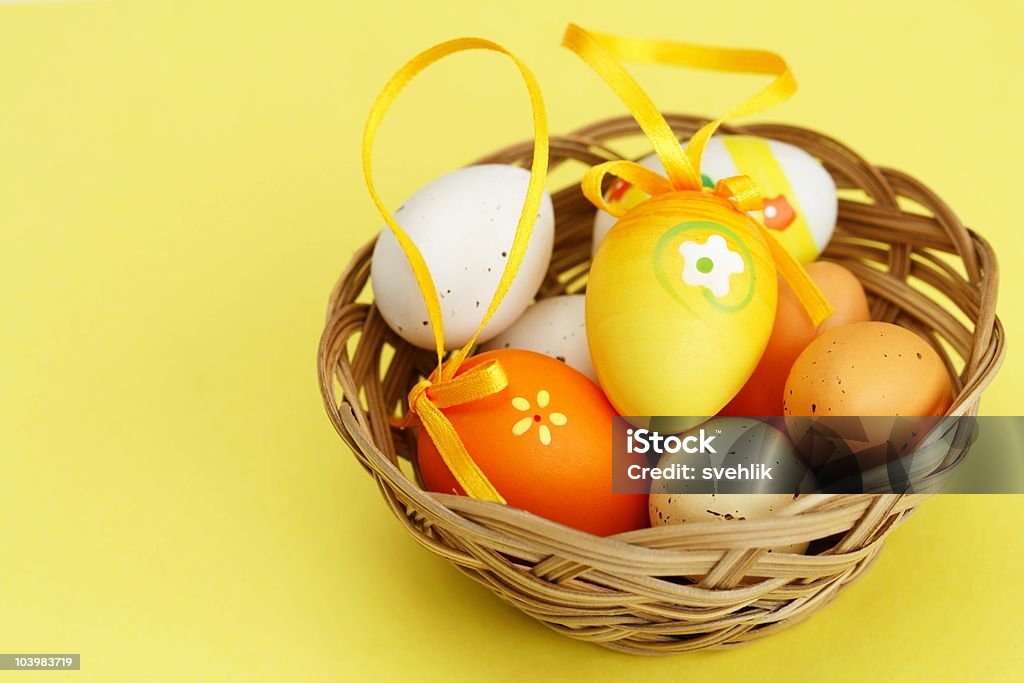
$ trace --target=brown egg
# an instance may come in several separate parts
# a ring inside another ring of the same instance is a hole
[[[819,261],[805,265],[806,271],[835,310],[834,314],[816,329],[791,288],[783,279],[779,279],[778,300],[772,333],[760,361],[749,379],[741,390],[719,414],[730,416],[777,416],[782,414],[783,392],[791,367],[799,355],[817,335],[826,330],[841,325],[869,320],[870,316],[864,291],[859,281],[849,270],[833,262]]]
[[[936,421],[933,416],[942,416],[951,404],[953,389],[948,373],[938,354],[925,340],[905,328],[882,322],[860,322],[831,329],[817,337],[799,356],[793,366],[785,385],[784,408],[787,430],[802,455],[816,471],[828,460],[836,461],[840,454],[823,452],[821,439],[809,438],[814,434],[830,433],[830,446],[856,454],[861,470],[882,465],[895,453],[901,456],[910,453]],[[812,440],[816,443],[815,452],[808,453]],[[861,418],[853,420],[834,420],[839,417]]]
[[[818,327],[817,334],[821,334],[829,329],[855,322],[870,321],[870,314],[867,299],[862,285],[855,275],[844,267],[836,263],[827,261],[816,261],[805,266],[806,271],[835,309],[835,313]]]
[[[817,337],[798,357],[791,370],[785,387],[784,415],[826,415],[867,416],[874,415],[942,415],[950,405],[952,388],[945,366],[935,350],[923,339],[907,329],[885,322],[861,322],[834,328]]]

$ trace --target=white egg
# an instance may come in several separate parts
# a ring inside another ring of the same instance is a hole
[[[494,294],[506,264],[525,196],[530,172],[509,165],[491,164],[466,167],[445,175],[416,192],[393,215],[419,249],[435,283],[441,307],[446,348],[455,350],[466,343],[478,326]],[[401,337],[415,346],[430,349],[435,346],[426,307],[410,266],[391,230],[385,227],[375,246],[370,270],[375,303],[387,324]],[[540,287],[551,258],[554,235],[554,213],[550,195],[545,191],[524,259],[513,282],[501,304],[478,339],[484,342],[505,330],[522,315]]]
[[[596,383],[597,379],[590,355],[585,332],[585,295],[580,294],[557,296],[543,299],[528,308],[521,318],[500,334],[481,347],[481,351],[504,349],[519,349],[533,351],[550,356],[562,361],[584,374]]]
[[[788,437],[771,425],[751,418],[716,417],[700,425],[705,433],[713,434],[715,453],[704,456],[665,453],[657,464],[661,468],[668,468],[674,464],[696,466],[698,478],[690,481],[663,479],[652,482],[649,500],[649,510],[652,527],[707,521],[725,522],[742,519],[753,520],[770,518],[802,495],[813,492],[817,487],[814,478],[796,452]],[[760,463],[772,469],[772,480],[730,481],[706,481],[700,478],[705,466],[719,468]],[[804,553],[809,545],[806,541],[772,547],[775,552]]]
[[[747,175],[759,186],[766,201],[764,212],[751,212],[754,217],[776,232],[785,247],[802,263],[808,263],[816,259],[827,245],[835,229],[838,205],[836,186],[833,179],[819,162],[802,149],[784,142],[751,136],[715,136],[710,139],[704,150],[701,166],[702,173],[712,184],[724,178],[737,175]],[[617,220],[611,214],[598,210],[594,222],[592,253]],[[629,208],[647,196],[635,187],[618,187],[619,201]],[[641,165],[664,174],[664,168],[657,156],[652,154],[640,160]],[[617,191],[613,184],[610,195]]]

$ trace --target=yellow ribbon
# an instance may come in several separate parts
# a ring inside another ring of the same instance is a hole
[[[784,60],[776,54],[764,51],[717,48],[675,42],[630,38],[590,32],[570,23],[563,37],[563,45],[576,53],[609,85],[627,107],[649,140],[666,170],[667,179],[633,162],[625,161],[605,162],[588,170],[581,187],[586,197],[596,206],[618,216],[623,212],[608,205],[600,189],[605,175],[614,175],[635,185],[651,195],[678,190],[703,191],[700,164],[705,144],[724,120],[764,110],[787,99],[796,91],[796,82]],[[733,107],[723,116],[707,123],[691,138],[684,152],[677,138],[658,109],[632,76],[621,65],[620,60],[690,67],[728,72],[772,75],[776,78],[761,90]],[[768,229],[760,227],[781,275],[788,282],[816,326],[831,316],[834,310],[801,266]],[[757,210],[763,206],[760,192],[746,175],[720,180],[713,192],[730,200],[737,211]]]
[[[435,341],[438,365],[431,377],[418,383],[409,394],[410,416],[417,416],[451,472],[468,496],[503,503],[503,499],[469,455],[462,441],[441,409],[475,401],[502,391],[508,384],[503,368],[496,362],[485,363],[460,374],[456,374],[479,335],[498,308],[513,281],[525,254],[542,199],[548,163],[548,131],[544,105],[537,81],[525,64],[500,45],[480,38],[462,38],[439,44],[419,54],[402,67],[387,83],[373,104],[365,126],[362,147],[362,162],[365,181],[372,200],[396,238],[409,262],[425,302]],[[405,86],[420,72],[445,56],[468,50],[494,51],[509,57],[517,67],[526,85],[532,105],[534,132],[534,150],[526,196],[506,264],[495,293],[477,329],[468,342],[445,363],[442,314],[436,287],[420,251],[387,209],[377,193],[372,176],[372,155],[374,139],[386,112]]]
[[[442,459],[467,494],[473,497],[503,503],[504,499],[471,457],[453,426],[441,409],[468,403],[497,393],[507,388],[508,380],[503,368],[497,361],[490,361],[469,369],[449,380],[434,385],[435,375],[420,381],[414,386],[409,395],[410,413],[418,416],[427,434],[436,447]]]

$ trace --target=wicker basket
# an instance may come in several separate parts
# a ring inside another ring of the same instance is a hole
[[[389,417],[402,411],[408,390],[434,367],[436,356],[406,344],[389,329],[373,305],[358,302],[370,274],[372,242],[357,252],[333,291],[318,357],[319,380],[330,420],[376,482],[391,509],[415,539],[512,604],[561,633],[628,653],[661,654],[740,644],[797,623],[830,601],[873,563],[889,533],[926,498],[920,495],[845,495],[804,497],[770,520],[696,523],[640,530],[609,538],[594,537],[500,504],[423,491],[415,468],[415,434],[390,427]],[[873,319],[900,323],[931,341],[947,364],[957,392],[951,414],[976,414],[981,393],[996,373],[1004,353],[1004,332],[995,314],[998,269],[987,241],[964,227],[948,207],[926,187],[904,173],[873,167],[839,142],[809,131],[784,125],[723,126],[723,132],[756,134],[798,145],[823,162],[841,189],[838,229],[824,257],[843,263],[861,279],[870,298]],[[557,222],[554,255],[539,297],[582,291],[586,282],[594,210],[574,184],[553,195]],[[640,131],[629,117],[604,121],[551,141],[551,166],[573,159],[589,165],[619,157],[607,144]],[[528,164],[531,141],[492,154],[480,161]],[[676,114],[665,118],[682,140],[691,136],[705,120]],[[807,555],[767,552],[766,548],[804,541],[813,542]],[[403,472],[416,471],[415,481]]]

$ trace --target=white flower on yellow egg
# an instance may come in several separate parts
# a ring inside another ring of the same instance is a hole
[[[562,426],[568,423],[567,416],[560,412],[547,412],[546,417],[541,413],[550,404],[550,393],[542,388],[536,395],[536,409],[528,399],[518,396],[513,398],[511,404],[518,412],[531,413],[516,421],[512,427],[512,433],[516,436],[521,436],[529,432],[534,424],[538,425],[538,437],[541,444],[547,447],[551,442],[551,426]]]
[[[703,286],[710,290],[715,297],[724,297],[730,292],[730,276],[744,272],[744,263],[740,254],[729,249],[722,235],[712,234],[703,244],[693,241],[685,241],[680,245],[679,250],[684,262],[682,278],[685,283],[692,286]]]

